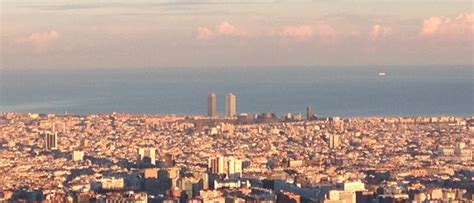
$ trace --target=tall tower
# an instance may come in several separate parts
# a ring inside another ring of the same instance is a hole
[[[48,150],[52,150],[57,149],[57,133],[55,132],[52,133],[48,132],[43,134],[45,143],[45,149]]]
[[[307,120],[311,120],[313,115],[312,107],[311,106],[307,106],[306,111],[306,118]]]
[[[53,150],[58,149],[57,144],[57,133],[55,127],[55,123],[54,120],[51,124],[51,127],[52,131],[50,132],[43,133],[44,139],[44,145],[46,150]]]
[[[329,138],[329,147],[332,149],[337,148],[340,144],[340,139],[339,135],[333,134],[331,134]]]
[[[229,117],[234,117],[236,114],[236,95],[232,93],[228,93],[226,97],[226,116]]]
[[[217,101],[215,93],[211,92],[208,95],[208,117],[216,117],[217,115]]]

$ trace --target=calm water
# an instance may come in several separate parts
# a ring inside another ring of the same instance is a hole
[[[18,111],[25,112],[51,112],[62,113],[66,111],[77,114],[113,112],[130,112],[156,114],[174,113],[185,114],[206,114],[208,92],[213,91],[218,94],[218,111],[224,112],[226,92],[237,93],[238,111],[254,113],[268,111],[279,113],[290,112],[304,112],[306,106],[312,105],[315,112],[322,116],[335,116],[400,115],[404,116],[415,115],[474,115],[474,67],[470,65],[460,66],[345,67],[276,67],[254,68],[186,68],[124,69],[116,70],[110,69],[90,70],[0,70],[0,112]],[[378,72],[386,72],[387,76],[378,76]]]

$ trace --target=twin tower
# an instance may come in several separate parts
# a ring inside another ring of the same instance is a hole
[[[236,116],[236,95],[232,93],[228,93],[226,96],[226,116],[228,117],[232,117]],[[217,101],[216,94],[212,92],[211,91],[208,95],[208,117],[218,117],[217,106]]]

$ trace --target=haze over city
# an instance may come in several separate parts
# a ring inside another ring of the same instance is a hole
[[[112,1],[30,0],[1,0],[2,68],[44,68],[67,69],[107,68],[172,67],[220,67],[273,66],[352,65],[380,64],[384,65],[409,64],[473,64],[473,24],[474,18],[472,1],[466,0],[439,1],[433,0],[409,1],[350,1],[308,0],[216,1],[212,0],[180,1],[150,1],[146,0],[132,1],[116,0]]]
[[[68,203],[466,203],[474,201],[474,2],[457,0],[359,0],[135,0],[0,0],[0,173],[0,202]]]

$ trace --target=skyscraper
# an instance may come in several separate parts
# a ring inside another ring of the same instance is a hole
[[[306,118],[307,120],[311,120],[313,115],[312,108],[311,106],[307,106],[306,111]]]
[[[226,97],[226,116],[229,117],[234,117],[236,114],[236,95],[232,93],[228,93]]]
[[[216,117],[217,115],[217,101],[215,93],[211,92],[208,95],[208,117]]]
[[[340,144],[340,140],[339,135],[333,134],[332,133],[329,137],[329,145],[331,149],[337,148]]]
[[[45,149],[50,150],[57,149],[57,133],[55,132],[52,133],[48,132],[49,133],[44,133]]]

